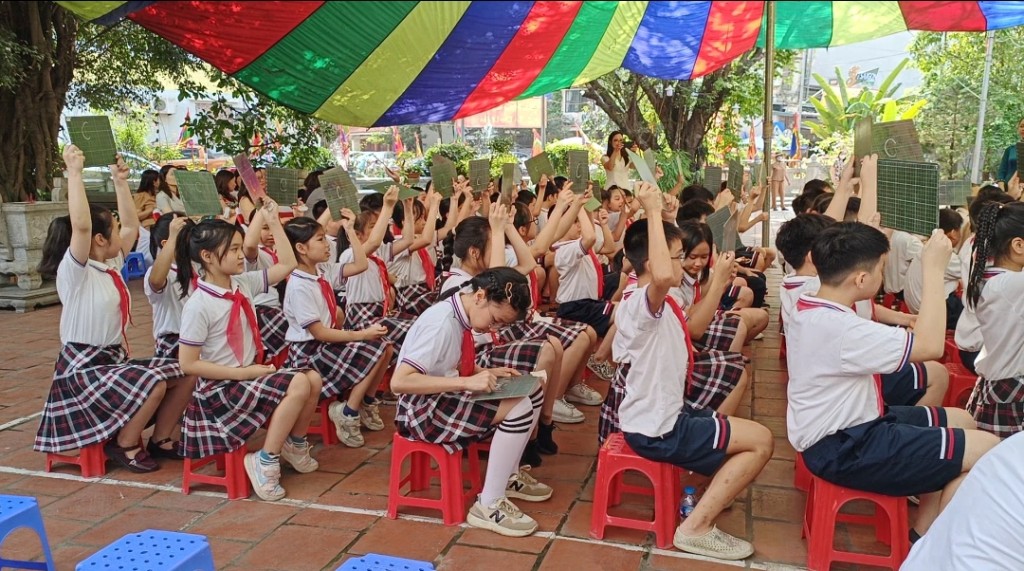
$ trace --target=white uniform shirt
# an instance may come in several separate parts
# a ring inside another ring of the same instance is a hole
[[[275,265],[274,258],[270,251],[261,246],[258,249],[257,260],[251,264],[247,259],[245,266],[247,272],[266,270]],[[254,297],[254,306],[260,306],[277,308],[281,309],[281,303],[277,289],[272,288],[265,292]]]
[[[460,268],[451,268],[449,277],[445,281],[441,289],[442,293],[454,288],[459,288],[471,280],[472,276]],[[481,333],[474,330],[473,333],[474,341],[476,346],[491,344],[495,343],[495,335],[489,332]],[[452,297],[458,297],[458,291]]]
[[[346,303],[383,303],[385,299],[385,293],[381,279],[378,264],[372,260],[368,260],[368,270],[349,277],[345,281]],[[393,260],[391,244],[381,244],[375,253],[386,265]],[[341,253],[338,264],[350,264],[354,262],[354,254],[351,247]]]
[[[413,324],[399,353],[398,364],[406,363],[421,373],[432,376],[459,377],[458,367],[461,359],[461,347],[463,332],[470,329],[470,321],[457,294],[428,308]]]
[[[406,250],[395,255],[387,265],[389,273],[394,277],[396,287],[402,288],[426,282],[426,273],[420,251]],[[436,264],[436,240],[434,245],[429,245],[421,250],[427,252],[431,265]],[[399,240],[403,237],[396,234],[395,241]]]
[[[582,300],[598,300],[598,283],[603,277],[593,263],[588,251],[582,247],[582,238],[577,240],[562,242],[553,246],[555,250],[554,264],[559,273],[560,281],[556,298],[557,303],[565,303]],[[596,251],[603,247],[603,232],[597,231],[597,240],[592,248]]]
[[[182,199],[180,196],[174,197],[165,192],[158,192],[156,196],[156,210],[163,214],[167,214],[172,212],[179,213],[183,215],[186,214],[185,207]]]
[[[68,248],[57,269],[56,286],[59,298],[63,306],[60,319],[60,338],[62,344],[75,343],[101,347],[122,344],[120,297],[114,280],[122,280],[119,272],[115,278],[105,272],[110,266],[90,259],[83,264],[74,258]]]
[[[952,499],[922,538],[914,545],[900,571],[987,571],[1024,569],[1024,499],[1020,481],[1024,468],[1024,433],[1018,433],[1004,440],[982,457],[969,472]]]
[[[325,298],[318,282],[318,277],[299,270],[293,270],[286,291],[283,307],[283,312],[288,323],[288,327],[285,338],[287,342],[302,342],[315,340],[307,329],[313,324],[319,322],[330,329],[335,318],[331,313],[331,307]],[[334,292],[346,281],[342,275],[344,264],[338,263],[323,263],[317,265],[318,274],[327,280]]]
[[[906,330],[875,323],[857,316],[851,308],[805,294],[800,297],[796,309],[787,326],[788,368],[789,372],[787,424],[789,441],[799,451],[803,451],[828,435],[879,418],[880,399],[873,375],[897,371],[909,361],[914,336]]]
[[[967,351],[980,351],[983,341],[979,323],[974,310],[969,304],[967,298],[967,286],[970,279],[971,261],[974,249],[974,238],[973,236],[965,242],[958,255],[960,261],[962,294],[961,298],[964,308],[958,321],[954,336],[954,340],[958,348]]]
[[[209,362],[228,367],[241,367],[253,364],[256,358],[256,348],[250,325],[244,312],[241,315],[241,329],[243,337],[243,358],[241,363],[237,358],[229,345],[227,333],[233,301],[219,297],[229,291],[200,280],[195,291],[191,294],[184,305],[181,320],[180,344],[201,347],[200,359]],[[266,270],[249,272],[231,277],[232,286],[251,300],[258,295],[267,292],[269,288]]]
[[[803,276],[791,274],[784,277],[780,287],[780,313],[783,322],[784,336],[788,330],[788,323],[794,314],[797,302],[801,295],[805,293],[812,295],[816,294],[820,288],[820,279],[816,276]],[[854,309],[856,314],[865,319],[874,320],[873,301],[869,300],[855,302]]]
[[[620,426],[623,432],[638,433],[653,437],[659,437],[671,431],[685,403],[685,391],[687,382],[688,358],[683,326],[666,302],[657,312],[648,305],[647,286],[637,288],[620,302],[616,315],[617,330],[612,347],[615,362],[631,364],[625,383],[625,395],[619,409]]]
[[[178,334],[180,329],[182,310],[186,299],[181,299],[181,289],[177,281],[178,274],[176,265],[172,265],[167,276],[167,282],[161,291],[153,290],[150,284],[150,278],[153,268],[148,268],[144,278],[144,292],[152,307],[153,332],[154,338],[167,334]]]
[[[911,313],[915,314],[919,313],[923,291],[923,263],[920,255],[912,260],[905,277],[904,288],[904,298]],[[955,292],[960,280],[960,272],[961,260],[956,256],[952,255],[944,273],[944,296],[946,297]]]
[[[905,276],[912,260],[919,257],[923,249],[923,243],[916,236],[898,230],[893,232],[890,241],[890,250],[883,268],[884,289],[886,293],[894,293],[902,291],[904,287]]]
[[[986,277],[975,312],[983,339],[982,347],[975,363],[979,376],[992,380],[1001,380],[1024,375],[1024,291],[1024,273],[1005,270],[1001,268],[993,267],[986,270]]]
[[[614,185],[627,190],[632,189],[632,183],[629,177],[629,170],[624,156],[625,154],[624,150],[620,152],[620,158],[616,161],[611,170],[605,169],[606,177],[606,188]],[[601,157],[602,166],[608,161],[609,157],[605,155]]]

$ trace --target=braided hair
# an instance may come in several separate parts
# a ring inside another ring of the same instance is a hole
[[[984,274],[989,258],[998,259],[1008,254],[1013,240],[1018,237],[1024,239],[1024,203],[1015,202],[1006,204],[991,202],[981,207],[978,222],[967,292],[967,300],[972,309],[976,308],[984,282]]]
[[[514,268],[504,267],[487,269],[462,285],[450,288],[439,295],[439,301],[449,298],[466,288],[471,288],[471,292],[482,290],[486,293],[485,299],[498,305],[508,303],[517,313],[517,320],[524,320],[531,305],[531,294],[528,279]]]

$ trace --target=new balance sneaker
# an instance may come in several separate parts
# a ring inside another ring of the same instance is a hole
[[[492,531],[501,535],[512,537],[522,537],[529,536],[537,530],[537,522],[521,511],[510,501],[506,498],[502,497],[491,506],[483,506],[479,500],[474,503],[467,516],[467,523],[471,526]]]
[[[336,429],[336,434],[341,442],[349,447],[356,448],[364,446],[364,441],[360,430],[361,422],[359,416],[350,417],[344,414],[344,403],[338,402],[333,402],[329,407],[328,413],[331,420],[335,425]]]
[[[585,418],[583,414],[573,405],[569,403],[563,398],[556,400],[554,404],[552,417],[555,422],[567,424],[574,424],[584,422]]]
[[[259,458],[259,452],[247,453],[244,458],[245,469],[254,490],[258,497],[266,501],[276,501],[285,497],[286,493],[284,488],[280,486],[280,463],[266,464],[262,463]]]
[[[588,406],[598,406],[602,404],[604,400],[600,393],[582,382],[571,387],[566,391],[565,398],[567,401]]]
[[[529,474],[529,467],[521,467],[518,472],[511,475],[508,481],[506,489],[506,496],[510,498],[519,499],[530,502],[540,502],[545,501],[551,497],[553,490],[551,487],[539,482]]]
[[[593,355],[588,359],[587,368],[604,381],[609,382],[613,380],[616,373],[616,367],[606,362],[598,362]]]
[[[300,444],[293,443],[290,439],[286,439],[281,451],[281,459],[287,462],[297,471],[301,473],[309,473],[315,471],[319,468],[318,462],[310,456],[311,447],[308,441],[304,441]]]
[[[384,423],[380,416],[378,404],[376,402],[372,404],[363,404],[359,412],[359,417],[363,426],[369,430],[374,431],[380,431],[384,429]]]
[[[685,552],[723,560],[743,560],[754,553],[754,548],[750,543],[728,534],[714,527],[704,535],[695,537],[687,536],[681,532],[681,528],[677,528],[674,535],[673,543],[675,547]]]

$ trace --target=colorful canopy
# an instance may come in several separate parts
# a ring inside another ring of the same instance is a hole
[[[286,1],[58,2],[83,18],[110,25],[125,16],[286,106],[342,125],[375,126],[437,122],[474,115],[513,99],[540,95],[587,82],[621,67],[648,76],[667,79],[690,79],[708,74],[764,42],[762,26],[765,1],[567,1],[333,1]],[[776,47],[786,49],[838,46],[907,30],[956,31],[985,31],[1024,24],[1024,2],[1012,1],[776,1]]]

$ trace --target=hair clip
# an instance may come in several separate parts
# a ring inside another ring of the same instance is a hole
[[[513,283],[512,282],[508,282],[507,284],[506,282],[505,293],[506,299],[507,299],[511,300],[512,296],[513,287]]]

